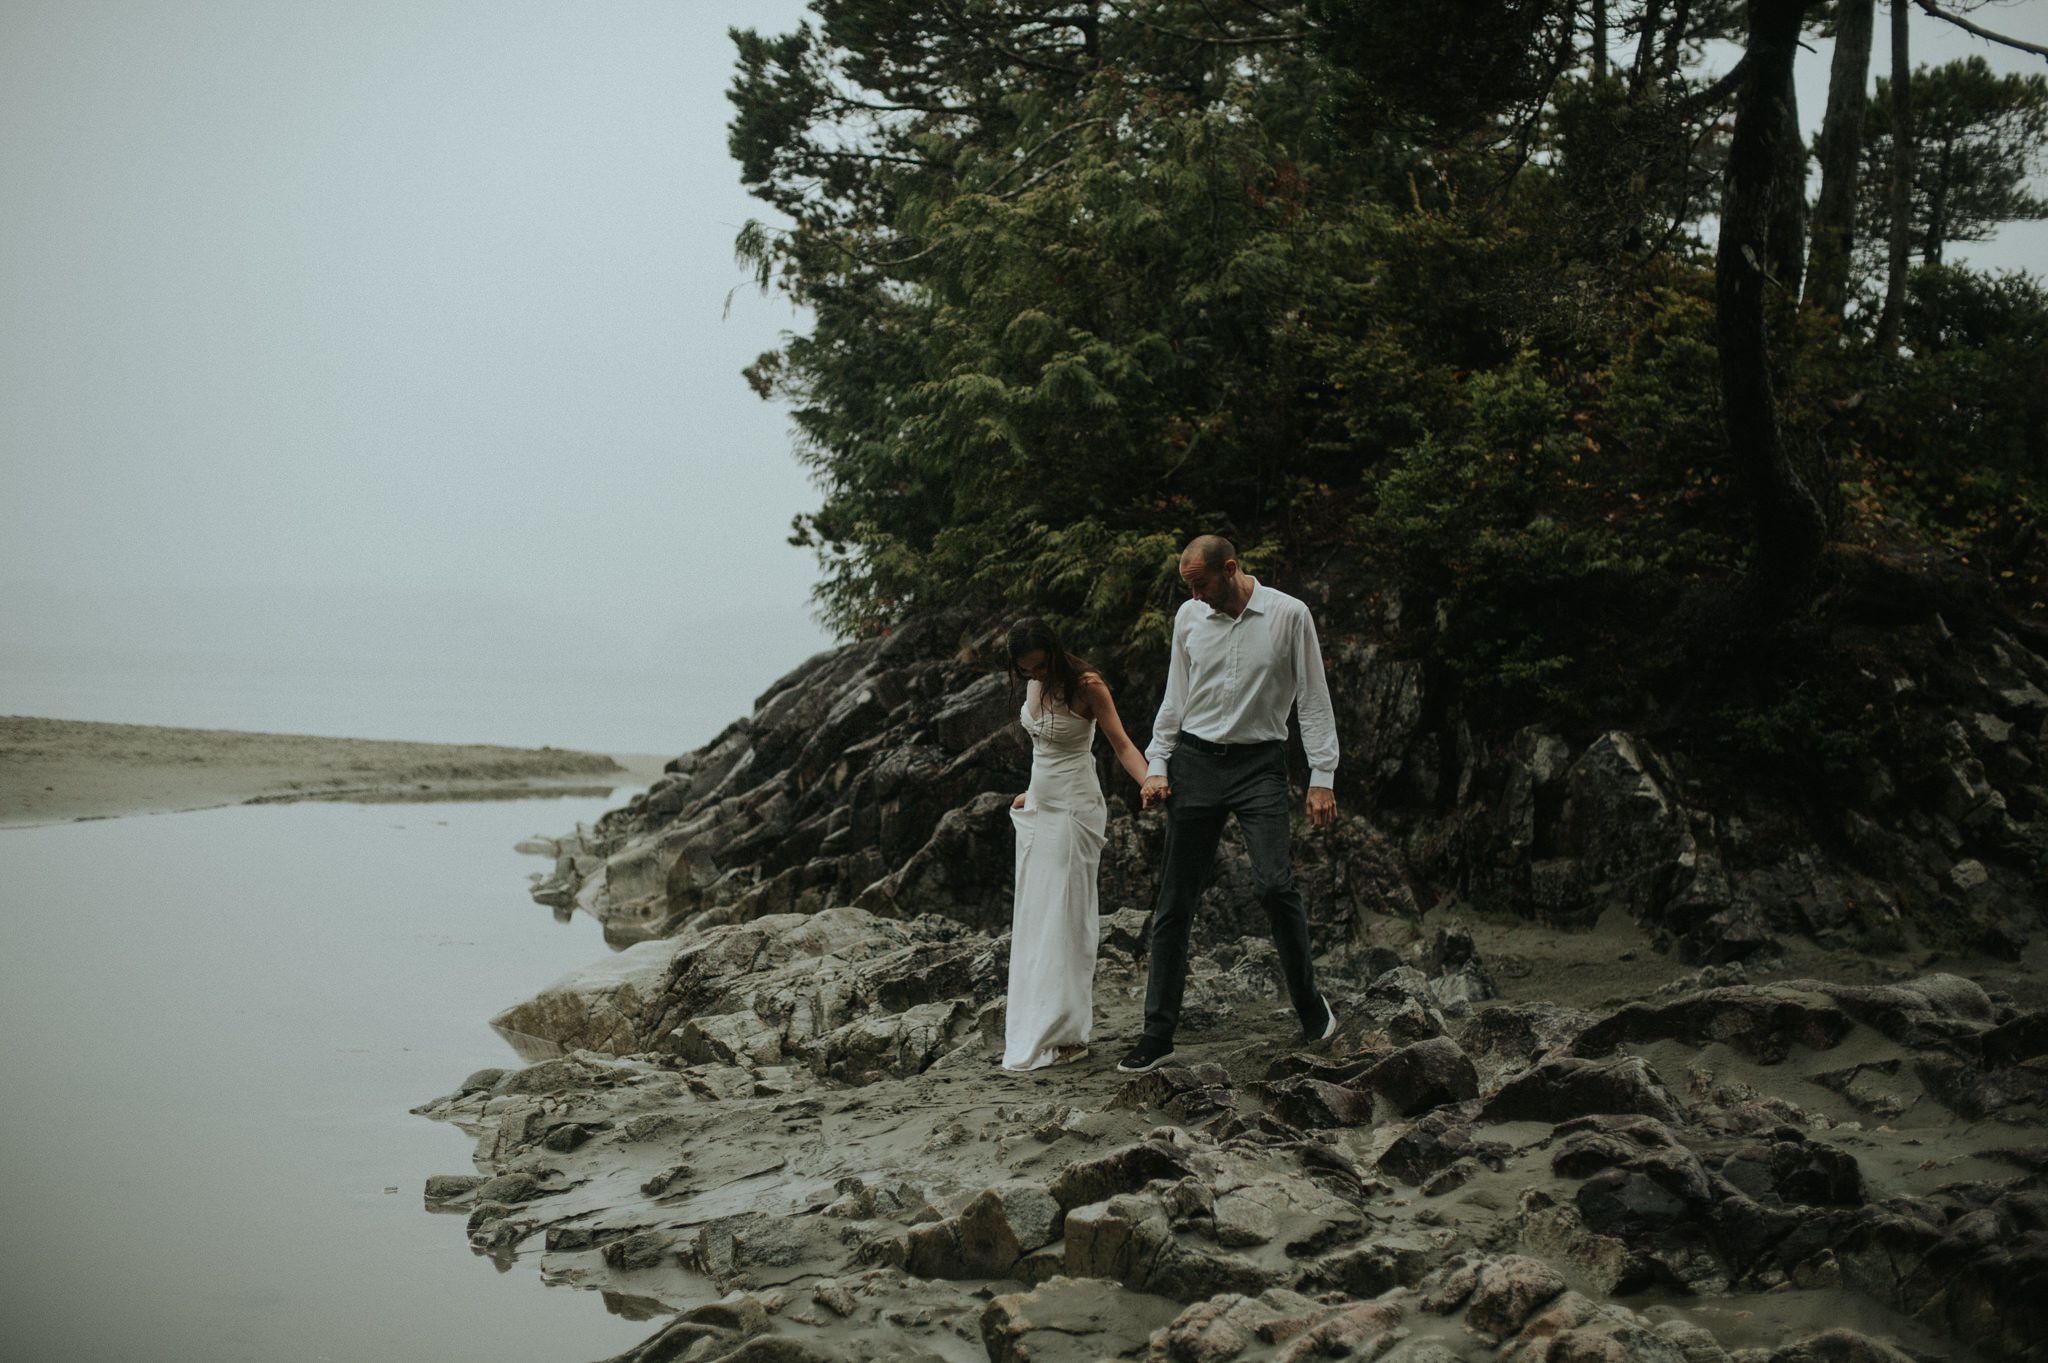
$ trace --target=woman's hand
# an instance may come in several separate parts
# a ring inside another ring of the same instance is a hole
[[[1014,810],[1021,810],[1025,807],[1026,799],[1026,794],[1020,792],[1013,800],[1011,807]]]

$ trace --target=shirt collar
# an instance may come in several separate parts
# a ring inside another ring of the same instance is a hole
[[[1263,585],[1255,581],[1245,606],[1237,619],[1247,614],[1264,613],[1261,597],[1263,590]],[[1208,606],[1212,618],[1219,617],[1229,620],[1235,618],[1213,606]]]

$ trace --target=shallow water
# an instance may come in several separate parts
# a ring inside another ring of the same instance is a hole
[[[428,1174],[472,1172],[469,1138],[407,1112],[479,1068],[520,1063],[486,1019],[607,949],[587,918],[563,925],[526,897],[524,875],[546,865],[510,851],[523,835],[564,832],[617,801],[585,798],[511,803],[251,807],[0,831],[0,1025],[7,1040],[0,1075],[0,1357],[150,1363],[299,1360],[577,1363],[622,1351],[655,1327],[611,1313],[598,1295],[541,1283],[536,1253],[502,1273],[468,1249],[461,1220],[423,1212],[421,1191]]]

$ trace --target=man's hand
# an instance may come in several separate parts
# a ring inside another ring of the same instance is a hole
[[[1170,788],[1167,778],[1163,775],[1150,775],[1141,784],[1141,801],[1144,808],[1149,809],[1166,802],[1170,794]]]
[[[1337,811],[1333,791],[1326,787],[1310,787],[1307,792],[1306,807],[1309,824],[1313,829],[1331,825],[1336,819]]]
[[[1011,808],[1014,810],[1021,810],[1025,807],[1026,799],[1026,794],[1020,792],[1013,800]]]

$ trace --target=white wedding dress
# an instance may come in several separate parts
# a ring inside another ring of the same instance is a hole
[[[1058,1047],[1088,1043],[1092,1022],[1092,985],[1099,929],[1098,876],[1108,812],[1090,754],[1096,724],[1046,700],[1037,682],[1030,682],[1020,719],[1033,744],[1033,766],[1023,808],[1011,810],[1016,836],[1014,905],[1003,1067],[1026,1071],[1052,1064]]]

